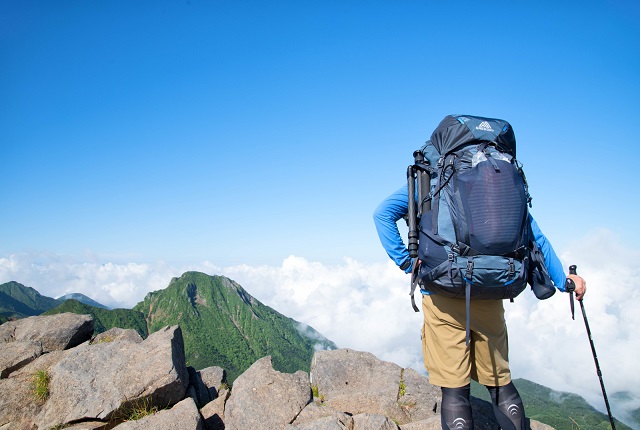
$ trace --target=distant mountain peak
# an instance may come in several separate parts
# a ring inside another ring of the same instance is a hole
[[[105,309],[109,309],[109,307],[101,304],[87,296],[83,294],[79,293],[71,293],[58,297],[57,299],[60,303],[71,299],[76,300],[81,303],[100,308]]]
[[[227,277],[196,272],[186,272],[182,276],[172,279],[167,288],[150,293],[134,309],[141,311],[146,317],[150,333],[168,325],[181,325],[185,338],[185,348],[189,363],[196,369],[214,365],[227,369],[232,380],[256,360],[270,354],[276,368],[281,371],[307,370],[313,353],[318,349],[335,349],[336,345],[313,329],[281,314],[252,297],[242,286]]]
[[[24,285],[16,281],[11,281],[6,283],[0,284],[0,316],[11,318],[21,318],[38,315],[59,305],[60,302],[53,298],[41,295],[38,291],[33,288]]]

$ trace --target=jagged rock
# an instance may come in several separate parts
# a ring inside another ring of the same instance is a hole
[[[144,340],[137,331],[133,329],[124,329],[115,327],[97,335],[92,339],[91,343],[96,344],[106,342],[111,342],[117,340],[124,340],[129,341],[133,343],[140,343]]]
[[[94,323],[91,315],[81,315],[70,313],[63,313],[49,316],[37,316],[6,322],[0,326],[0,342],[33,341],[41,343],[43,353],[71,348],[91,339],[94,329]]]
[[[353,418],[350,417],[345,421],[336,416],[326,416],[310,422],[298,424],[292,424],[286,427],[286,430],[354,430]]]
[[[408,368],[403,371],[402,378],[402,382],[404,389],[400,390],[398,401],[398,405],[400,406],[410,422],[424,420],[433,417],[437,412],[442,397],[440,388],[432,385],[428,382],[428,378],[413,369]]]
[[[105,423],[100,421],[86,421],[88,422],[83,422],[75,424],[65,426],[63,430],[101,430],[105,428]]]
[[[257,361],[246,371],[235,380],[232,391],[225,408],[225,430],[244,430],[248,429],[257,430],[271,430],[282,429],[293,420],[312,399],[308,376],[305,372],[299,371],[294,374],[286,374],[274,370],[271,361],[271,357],[267,356]]]
[[[9,378],[0,380],[0,423],[0,429],[4,430],[19,429],[30,429],[34,428],[34,418],[40,411],[42,407],[42,402],[37,400],[34,395],[32,388],[32,378],[37,371],[47,371],[51,367],[61,360],[68,351],[55,351],[39,357],[19,370],[9,375]]]
[[[434,407],[439,397],[438,390],[428,384],[426,378],[413,371],[405,371],[396,364],[379,360],[373,354],[346,349],[327,351],[319,351],[313,357],[311,369],[311,383],[329,406],[354,415],[363,413],[384,415],[400,423],[435,415]]]
[[[351,430],[353,427],[353,418],[343,412],[326,405],[314,401],[308,404],[296,418],[292,424],[285,428],[289,430],[298,429],[324,429],[343,428]]]
[[[210,397],[211,400],[216,399],[220,394],[221,396],[220,390],[228,390],[227,383],[226,374],[225,370],[220,367],[212,366],[202,369],[199,371],[201,379],[204,385],[208,388]]]
[[[183,430],[204,430],[202,418],[194,401],[190,398],[186,398],[174,406],[170,409],[160,411],[136,421],[128,421],[113,428],[117,430],[174,430],[178,429]]]
[[[224,390],[220,392],[220,396],[210,402],[201,409],[200,412],[204,420],[204,425],[206,430],[224,430],[225,428],[224,424],[225,406],[227,400],[230,394],[229,390]]]
[[[400,425],[400,430],[440,430],[442,429],[440,416],[438,415],[422,420]]]
[[[4,324],[0,333],[0,430],[40,430],[63,427],[78,430],[95,430],[107,428],[129,429],[289,430],[440,430],[440,389],[429,384],[427,378],[414,371],[378,359],[371,354],[347,349],[317,352],[314,356],[310,376],[301,371],[292,374],[279,373],[273,369],[270,356],[260,359],[236,379],[232,392],[225,385],[225,372],[221,368],[187,369],[180,327],[167,327],[153,334],[143,341],[135,331],[115,329],[70,349],[62,350],[87,335],[77,336],[87,321],[85,317],[77,320],[73,329],[68,316],[32,317],[28,325]],[[474,430],[498,430],[490,403],[472,397]],[[46,400],[36,399],[32,389],[32,378],[39,370],[49,375],[49,394]],[[141,405],[147,408],[157,407],[160,411],[134,422],[123,422],[127,413]],[[554,430],[546,425],[531,420],[531,430]],[[59,349],[48,353],[37,348],[45,344]],[[52,325],[67,326],[65,330],[53,330]],[[46,339],[48,332],[58,340]],[[39,326],[44,334],[36,334]],[[198,403],[205,404],[198,412]],[[185,396],[188,387],[191,398]]]
[[[204,406],[212,400],[208,387],[204,383],[202,379],[201,373],[194,368],[189,366],[187,368],[189,376],[189,384],[186,395],[194,400],[197,406],[200,407]]]
[[[394,423],[391,419],[383,415],[373,414],[358,414],[353,417],[354,423],[353,430],[398,430],[398,425]]]
[[[198,407],[202,407],[218,397],[220,390],[225,390],[226,382],[226,372],[220,367],[213,366],[197,371],[192,367],[188,367],[190,384],[187,390],[187,396],[193,398]]]
[[[11,342],[3,344],[0,350],[0,379],[9,377],[7,376],[13,372],[19,369],[34,360],[42,354],[42,344],[38,341],[21,341],[17,342]]]
[[[93,419],[106,420],[119,417],[134,403],[143,399],[151,406],[162,408],[170,407],[183,399],[188,383],[188,375],[185,362],[182,334],[178,325],[155,332],[144,341],[138,344],[123,340],[90,345],[84,344],[71,350],[55,365],[50,368],[50,396],[36,420],[39,428],[47,428],[79,420]]]

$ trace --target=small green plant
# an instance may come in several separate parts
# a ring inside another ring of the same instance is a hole
[[[406,385],[404,381],[404,380],[401,379],[399,385],[399,397],[403,397],[406,393]]]
[[[141,419],[147,416],[152,415],[158,412],[158,406],[153,406],[149,398],[145,397],[133,401],[127,406],[123,409],[124,415],[124,421],[136,421]]]
[[[42,369],[36,371],[32,376],[32,391],[35,399],[39,402],[43,402],[47,400],[49,396],[49,389],[50,375],[46,369]]]
[[[317,399],[317,403],[322,405],[325,401],[325,395],[319,393],[319,389],[317,385],[316,386],[315,384],[311,386],[312,394],[315,400],[316,399]]]
[[[117,338],[114,336],[106,335],[97,340],[96,342],[91,342],[95,344],[108,343],[112,342]]]
[[[231,389],[230,388],[229,384],[227,382],[223,382],[218,388],[218,391],[227,390]]]

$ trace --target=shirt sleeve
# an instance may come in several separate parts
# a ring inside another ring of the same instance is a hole
[[[382,201],[375,210],[373,216],[376,229],[382,245],[390,258],[400,267],[410,260],[408,249],[403,241],[396,223],[408,213],[408,186],[405,185]],[[404,272],[411,273],[411,263]]]
[[[565,288],[566,276],[563,269],[562,264],[549,241],[544,235],[537,224],[533,216],[529,215],[531,225],[533,234],[538,247],[544,256],[545,260],[545,266],[546,266],[550,276],[556,287],[561,291],[566,292]]]

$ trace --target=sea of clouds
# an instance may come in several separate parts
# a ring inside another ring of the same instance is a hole
[[[346,258],[339,264],[329,265],[296,256],[287,257],[279,266],[242,265],[223,267],[207,261],[191,265],[179,266],[165,262],[145,263],[114,263],[95,256],[74,257],[32,252],[0,256],[0,283],[14,280],[37,290],[43,295],[55,297],[74,292],[82,293],[107,306],[131,308],[149,292],[165,288],[172,278],[190,270],[226,276],[236,281],[261,302],[294,319],[314,328],[341,347],[370,352],[383,359],[424,372],[420,336],[422,314],[414,312],[410,305],[408,277],[391,262],[370,264]],[[640,251],[621,245],[622,240],[605,229],[589,234],[569,246],[560,256],[565,266],[576,263],[579,272],[587,281],[588,293],[583,303],[586,312],[606,388],[614,414],[624,420],[627,410],[640,409],[640,375],[636,358],[640,350],[640,337],[635,336],[635,329],[640,326],[640,293],[638,287]],[[513,377],[528,379],[556,390],[580,394],[599,410],[605,412],[603,397],[580,306],[577,302],[575,320],[571,319],[568,294],[558,292],[549,300],[539,301],[529,292],[524,292],[512,303],[505,301],[510,343],[510,358]]]

